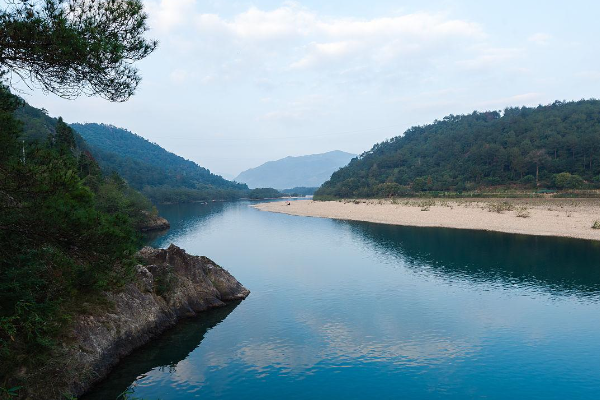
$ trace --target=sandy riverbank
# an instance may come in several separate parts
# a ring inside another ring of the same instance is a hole
[[[424,199],[371,200],[317,202],[310,200],[292,201],[289,206],[284,202],[263,203],[252,206],[260,210],[294,215],[371,222],[398,225],[485,230],[520,234],[569,237],[594,240],[600,240],[600,229],[591,228],[595,221],[600,221],[600,199],[553,199],[458,199],[454,200]]]

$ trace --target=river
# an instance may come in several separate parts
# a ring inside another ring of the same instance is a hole
[[[252,209],[249,202],[161,206],[159,212],[171,222],[171,231],[153,240],[153,246],[164,247],[174,242],[192,254],[207,255],[229,271],[252,292],[246,300],[186,321],[125,359],[85,400],[108,400],[131,387],[129,397],[149,400],[234,399],[600,399],[600,242],[435,228],[400,227],[273,214]]]

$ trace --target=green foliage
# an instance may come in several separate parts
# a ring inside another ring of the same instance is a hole
[[[157,295],[165,297],[172,292],[174,287],[177,282],[177,275],[173,273],[172,268],[167,269],[158,271],[153,271],[154,276],[155,274],[154,285],[155,285],[154,289]]]
[[[109,0],[88,1],[84,0],[18,0],[5,2],[0,11],[0,68],[8,70],[22,79],[65,98],[72,98],[84,93],[90,95],[99,95],[112,101],[125,101],[132,95],[140,81],[137,69],[133,66],[133,62],[143,59],[155,49],[157,43],[144,38],[147,17],[140,0],[115,1]]]
[[[563,172],[554,176],[554,186],[559,189],[578,189],[582,188],[584,184],[584,180],[580,176],[573,174],[573,175],[567,172]]]
[[[535,177],[532,175],[527,175],[522,178],[519,181],[520,184],[527,187],[535,185]]]
[[[289,195],[293,197],[300,197],[309,196],[314,194],[318,188],[316,187],[293,187],[295,188],[282,190],[281,193],[283,193]]]
[[[425,180],[425,179],[418,177],[413,180],[412,187],[413,191],[418,192],[424,191],[426,189],[426,185],[427,183]]]
[[[8,388],[0,387],[0,400],[8,400],[13,399],[17,397],[21,388],[22,387],[14,387]]]
[[[228,181],[193,162],[171,153],[139,136],[126,130],[107,125],[93,124],[73,124],[74,129],[79,132],[91,148],[91,152],[104,171],[115,171],[121,176],[134,188],[141,191],[156,203],[176,203],[217,200],[229,200],[238,199],[247,195],[248,189],[246,185]]]
[[[403,186],[398,184],[394,182],[388,182],[379,184],[374,187],[373,190],[375,194],[375,197],[381,197],[379,198],[386,197],[405,196],[411,193],[411,190],[407,186]]]
[[[566,183],[559,179],[558,184],[563,188],[586,188],[600,187],[600,182],[597,178],[600,173],[600,100],[583,100],[576,102],[556,102],[547,106],[508,108],[501,112],[478,112],[459,116],[451,115],[429,125],[410,128],[402,135],[377,145],[335,173],[314,195],[318,197],[351,198],[380,196],[380,184],[395,182],[402,186],[411,186],[413,193],[450,191],[455,192],[479,190],[494,187],[512,187],[518,189],[530,189],[536,186],[553,187],[557,182],[553,176],[566,172],[573,176]]]
[[[596,229],[596,230],[600,229],[600,220],[595,220],[592,226],[592,229]]]
[[[248,195],[249,200],[250,199],[261,199],[280,198],[285,196],[284,194],[275,189],[271,188],[257,188],[252,190],[251,190]]]
[[[74,149],[75,145],[75,138],[73,130],[65,123],[64,123],[63,119],[59,117],[56,125],[54,139],[52,144],[63,152],[70,151]]]
[[[0,387],[7,374],[13,373],[16,365],[33,365],[49,355],[57,336],[62,333],[83,300],[93,298],[105,290],[119,288],[134,275],[133,255],[139,246],[139,236],[134,229],[143,211],[152,212],[152,206],[149,201],[129,187],[119,176],[104,177],[89,154],[77,146],[75,133],[60,118],[51,130],[54,134],[43,143],[25,142],[25,158],[22,153],[21,125],[12,114],[22,103],[10,94],[5,87],[0,87],[0,136],[3,144],[0,154],[0,273]]]
[[[101,180],[96,189],[96,208],[101,211],[108,214],[124,213],[135,226],[142,226],[147,219],[147,213],[156,214],[156,209],[147,197],[127,185],[125,181],[117,174],[115,172],[107,178]]]

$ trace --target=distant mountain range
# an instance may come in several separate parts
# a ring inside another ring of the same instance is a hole
[[[89,146],[92,154],[103,170],[109,171],[113,170],[123,177],[131,186],[139,190],[156,202],[172,202],[172,203],[218,199],[228,200],[245,197],[249,191],[246,185],[229,181],[190,161],[167,151],[158,145],[150,142],[142,137],[126,130],[110,125],[90,123],[71,125],[83,138]]]
[[[325,153],[295,157],[288,157],[275,161],[271,161],[254,168],[245,171],[239,174],[234,181],[247,184],[251,188],[266,187],[270,187],[278,189],[286,189],[300,187],[319,187],[330,178],[332,174],[349,163],[356,155],[340,151],[333,151]]]

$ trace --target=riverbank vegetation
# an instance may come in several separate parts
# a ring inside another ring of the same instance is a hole
[[[318,198],[382,197],[450,193],[536,193],[541,189],[560,190],[592,190],[600,188],[600,100],[583,100],[575,102],[556,102],[545,106],[508,108],[503,111],[477,112],[467,115],[451,115],[429,125],[410,128],[403,135],[375,145],[371,150],[352,160],[349,165],[336,172],[314,195]]]
[[[130,187],[116,174],[104,175],[75,132],[60,119],[46,126],[50,133],[43,142],[23,140],[23,123],[15,118],[14,112],[23,106],[22,101],[2,86],[0,90],[0,139],[3,144],[0,156],[0,253],[0,386],[5,385],[19,367],[25,371],[41,362],[47,361],[72,317],[90,307],[102,307],[101,291],[118,289],[133,276],[134,254],[141,242],[136,229],[154,208],[148,199]],[[13,385],[26,384],[26,371]]]

